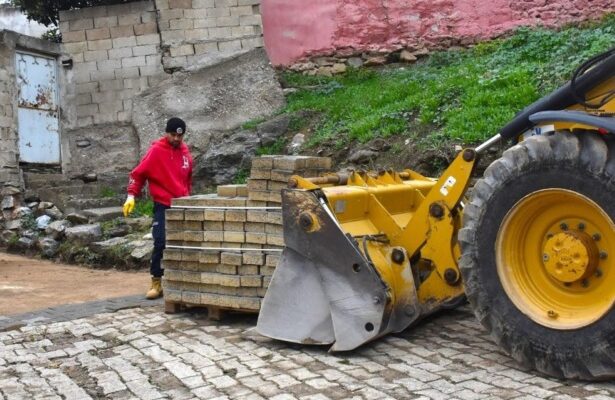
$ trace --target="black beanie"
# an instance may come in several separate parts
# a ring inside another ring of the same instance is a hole
[[[186,130],[186,125],[185,123],[182,119],[175,117],[168,119],[166,126],[165,132],[168,133],[184,134]]]

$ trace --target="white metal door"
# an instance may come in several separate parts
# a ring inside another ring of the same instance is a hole
[[[20,161],[29,163],[60,164],[60,151],[58,109],[58,95],[56,73],[56,64],[54,58],[28,53],[16,52],[16,70],[18,89],[18,128]]]

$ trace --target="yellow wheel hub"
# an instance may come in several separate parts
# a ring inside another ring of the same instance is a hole
[[[565,283],[571,283],[589,275],[596,270],[598,262],[598,253],[597,246],[587,234],[578,232],[562,232],[555,235],[546,241],[543,252],[543,260],[545,268],[552,278]]]
[[[600,206],[584,195],[564,189],[547,189],[532,193],[519,201],[509,212],[500,226],[496,240],[496,259],[498,276],[507,295],[518,309],[534,321],[544,326],[557,329],[576,329],[591,324],[607,313],[615,303],[615,254],[608,254],[615,246],[615,226],[612,220]]]

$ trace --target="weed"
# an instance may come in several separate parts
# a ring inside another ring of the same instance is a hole
[[[246,122],[241,125],[242,129],[249,130],[255,130],[259,124],[265,121],[265,118],[256,118],[258,119],[251,120]]]
[[[233,180],[233,184],[246,184],[250,173],[249,169],[243,168],[238,171]]]
[[[131,215],[135,217],[139,217],[144,216],[153,217],[153,201],[150,199],[137,199],[135,203],[135,207],[133,212]]]
[[[113,188],[107,187],[102,187],[99,194],[101,198],[112,198],[117,196],[119,194]]]
[[[261,147],[256,150],[256,155],[260,156],[265,155],[270,155],[283,154],[287,141],[284,137],[279,137],[275,142],[270,145]]]

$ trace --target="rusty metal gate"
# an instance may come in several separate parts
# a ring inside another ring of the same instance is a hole
[[[55,59],[46,56],[22,52],[16,52],[16,70],[18,90],[18,127],[20,162],[47,164],[60,164],[60,149],[58,111],[58,96]]]

